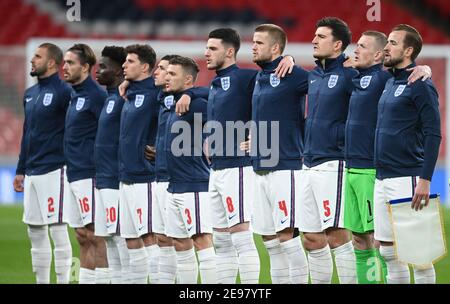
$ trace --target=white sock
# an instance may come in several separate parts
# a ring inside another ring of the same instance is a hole
[[[96,268],[95,271],[95,284],[110,284],[110,275],[109,268]]]
[[[408,265],[400,262],[396,259],[394,250],[393,246],[380,246],[380,254],[384,257],[387,268],[388,273],[387,278],[388,284],[410,284],[410,274]]]
[[[436,277],[435,270],[433,265],[432,265],[428,268],[420,268],[420,269],[415,267],[413,268],[414,274],[415,284],[435,284],[436,282]]]
[[[127,284],[129,283],[130,275],[130,261],[129,252],[126,244],[126,240],[123,238],[119,236],[114,236],[113,239],[116,245],[119,254],[121,267],[121,283],[123,284]]]
[[[95,284],[95,270],[93,270],[85,268],[80,268],[79,277],[79,284]]]
[[[202,284],[216,284],[217,282],[216,257],[214,247],[211,247],[197,251],[197,253],[199,264],[199,268],[201,279]]]
[[[174,284],[175,282],[177,267],[177,261],[175,247],[173,246],[169,246],[167,247],[160,247],[159,267],[159,271],[158,284]]]
[[[50,284],[50,270],[52,255],[50,240],[48,234],[48,226],[44,226],[32,227],[28,226],[28,233],[31,243],[31,251],[32,265],[33,271],[36,276],[36,284]]]
[[[147,281],[149,269],[149,264],[148,257],[146,249],[144,247],[137,249],[128,249],[130,260],[130,272],[128,280],[130,284],[147,284]]]
[[[195,253],[194,248],[183,251],[176,251],[177,259],[177,284],[197,284],[198,272],[198,266]]]
[[[213,241],[216,253],[217,280],[217,284],[235,284],[238,271],[238,256],[234,246],[233,245],[231,236],[229,232],[223,232],[213,231]]]
[[[49,228],[51,237],[53,241],[55,247],[54,248],[55,269],[57,281],[58,284],[68,284],[70,280],[70,273],[72,262],[72,249],[66,223],[62,225],[51,225]]]
[[[297,237],[290,240],[280,243],[281,247],[286,255],[288,259],[289,263],[290,275],[291,282],[294,284],[308,284],[309,274],[308,261],[302,245],[300,237]]]
[[[320,249],[314,250],[310,250],[308,256],[311,281],[312,284],[331,284],[332,275],[333,271],[333,263],[329,246],[327,243],[326,247]]]
[[[276,238],[269,241],[265,241],[264,244],[268,252],[270,260],[270,268],[271,272],[272,284],[290,284],[289,269],[289,262],[287,257],[281,248],[279,240]]]
[[[356,261],[353,244],[351,240],[349,242],[333,249],[333,251],[335,258],[335,262],[339,279],[340,284],[357,284]]]
[[[158,280],[159,266],[159,262],[160,250],[159,245],[155,244],[146,247],[147,252],[149,261],[149,282],[152,284],[157,284]]]
[[[238,254],[239,269],[240,279],[242,284],[258,284],[259,280],[260,268],[260,263],[259,256],[253,237],[253,233],[250,231],[241,231],[243,232],[232,233],[231,237],[234,246]]]
[[[105,239],[106,243],[107,257],[108,263],[109,273],[111,284],[122,284],[121,280],[122,276],[121,271],[122,271],[119,253],[116,243],[112,237],[108,237],[106,238]]]

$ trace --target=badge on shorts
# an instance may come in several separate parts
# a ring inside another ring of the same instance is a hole
[[[335,87],[338,81],[339,75],[331,75],[328,81],[328,87],[331,88]]]
[[[402,85],[398,86],[398,87],[395,92],[394,95],[396,97],[400,96],[403,92],[406,86],[407,85]]]
[[[83,108],[85,102],[85,98],[79,97],[77,100],[76,106],[76,110],[79,111]]]
[[[170,96],[166,96],[164,100],[164,104],[167,109],[170,109],[172,105],[173,107],[174,101],[174,96],[172,95],[168,95]]]
[[[134,103],[136,108],[137,108],[141,107],[144,101],[145,97],[144,95],[136,95],[135,99],[135,103]]]
[[[43,104],[45,106],[49,106],[51,104],[53,96],[53,93],[47,93],[44,95]]]
[[[221,85],[223,90],[226,91],[230,88],[231,83],[230,81],[230,77],[222,77],[221,80]]]
[[[113,100],[109,100],[106,110],[106,113],[109,114],[112,112],[115,104],[115,101]]]
[[[280,83],[280,78],[277,77],[275,73],[271,73],[273,74],[270,74],[270,83],[272,87],[277,87]]]
[[[362,89],[366,89],[370,84],[372,77],[373,76],[365,76],[360,79],[360,85]]]

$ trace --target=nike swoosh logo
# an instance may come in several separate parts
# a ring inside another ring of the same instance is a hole
[[[233,215],[228,217],[229,220],[233,219],[237,214],[235,214]]]
[[[84,215],[85,216],[82,216],[83,221],[88,215]]]
[[[323,222],[324,224],[331,220],[331,218],[330,218],[326,220],[323,220]]]
[[[34,98],[26,98],[26,102],[28,102],[32,100]]]
[[[47,215],[47,218],[50,218],[54,216],[56,214],[50,214],[52,215]]]
[[[107,223],[106,228],[109,228],[113,226],[113,224],[108,224]]]
[[[311,84],[315,82],[317,80],[311,80],[310,82]]]
[[[373,217],[371,220],[367,220],[367,223],[369,223],[373,222]]]
[[[289,219],[287,218],[283,220],[281,220],[281,224],[283,224]]]
[[[194,227],[192,226],[187,229],[189,231]]]
[[[139,227],[138,230],[140,231],[145,227],[143,226],[141,227]]]

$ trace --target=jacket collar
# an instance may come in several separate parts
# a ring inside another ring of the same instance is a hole
[[[45,86],[59,79],[59,76],[57,72],[55,72],[55,73],[47,77],[43,78],[38,78],[38,84],[41,86]]]
[[[395,69],[393,68],[389,69],[389,72],[393,75],[396,80],[406,80],[409,76],[411,73],[411,71],[407,71],[407,69],[412,68],[416,66],[416,64],[417,63],[413,62],[411,64],[404,68],[400,69]]]
[[[239,68],[237,66],[236,64],[233,64],[228,67],[227,68],[216,71],[217,76],[219,77],[223,76],[227,74],[231,71]]]
[[[274,71],[279,64],[283,58],[284,57],[280,56],[274,60],[270,62],[266,62],[258,63],[258,64],[265,73],[270,73]]]
[[[343,52],[342,54],[335,58],[327,58],[326,57],[324,66],[322,66],[322,64],[321,60],[316,60],[315,62],[317,66],[325,72],[329,72],[339,67],[343,67],[343,63],[346,59],[345,55]]]
[[[371,66],[367,68],[364,68],[358,69],[358,71],[360,74],[360,76],[362,76],[370,74],[377,71],[381,71],[383,69],[383,65],[381,62],[380,64],[376,64]]]

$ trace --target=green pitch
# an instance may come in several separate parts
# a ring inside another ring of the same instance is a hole
[[[22,206],[0,206],[0,283],[34,283],[35,279],[31,269],[30,244],[27,236],[26,225],[22,223],[21,219],[22,215]],[[269,258],[265,250],[260,237],[256,236],[257,245],[261,260],[261,268],[260,283],[270,283],[269,264]],[[450,283],[450,257],[447,256],[435,265],[437,278],[437,283]],[[445,224],[447,240],[447,244],[450,244],[450,209],[444,209]],[[73,229],[69,229],[73,250],[73,256],[78,257],[78,246],[74,236]],[[55,282],[54,270],[52,267],[52,282]],[[333,279],[334,284],[338,281],[335,273]]]

